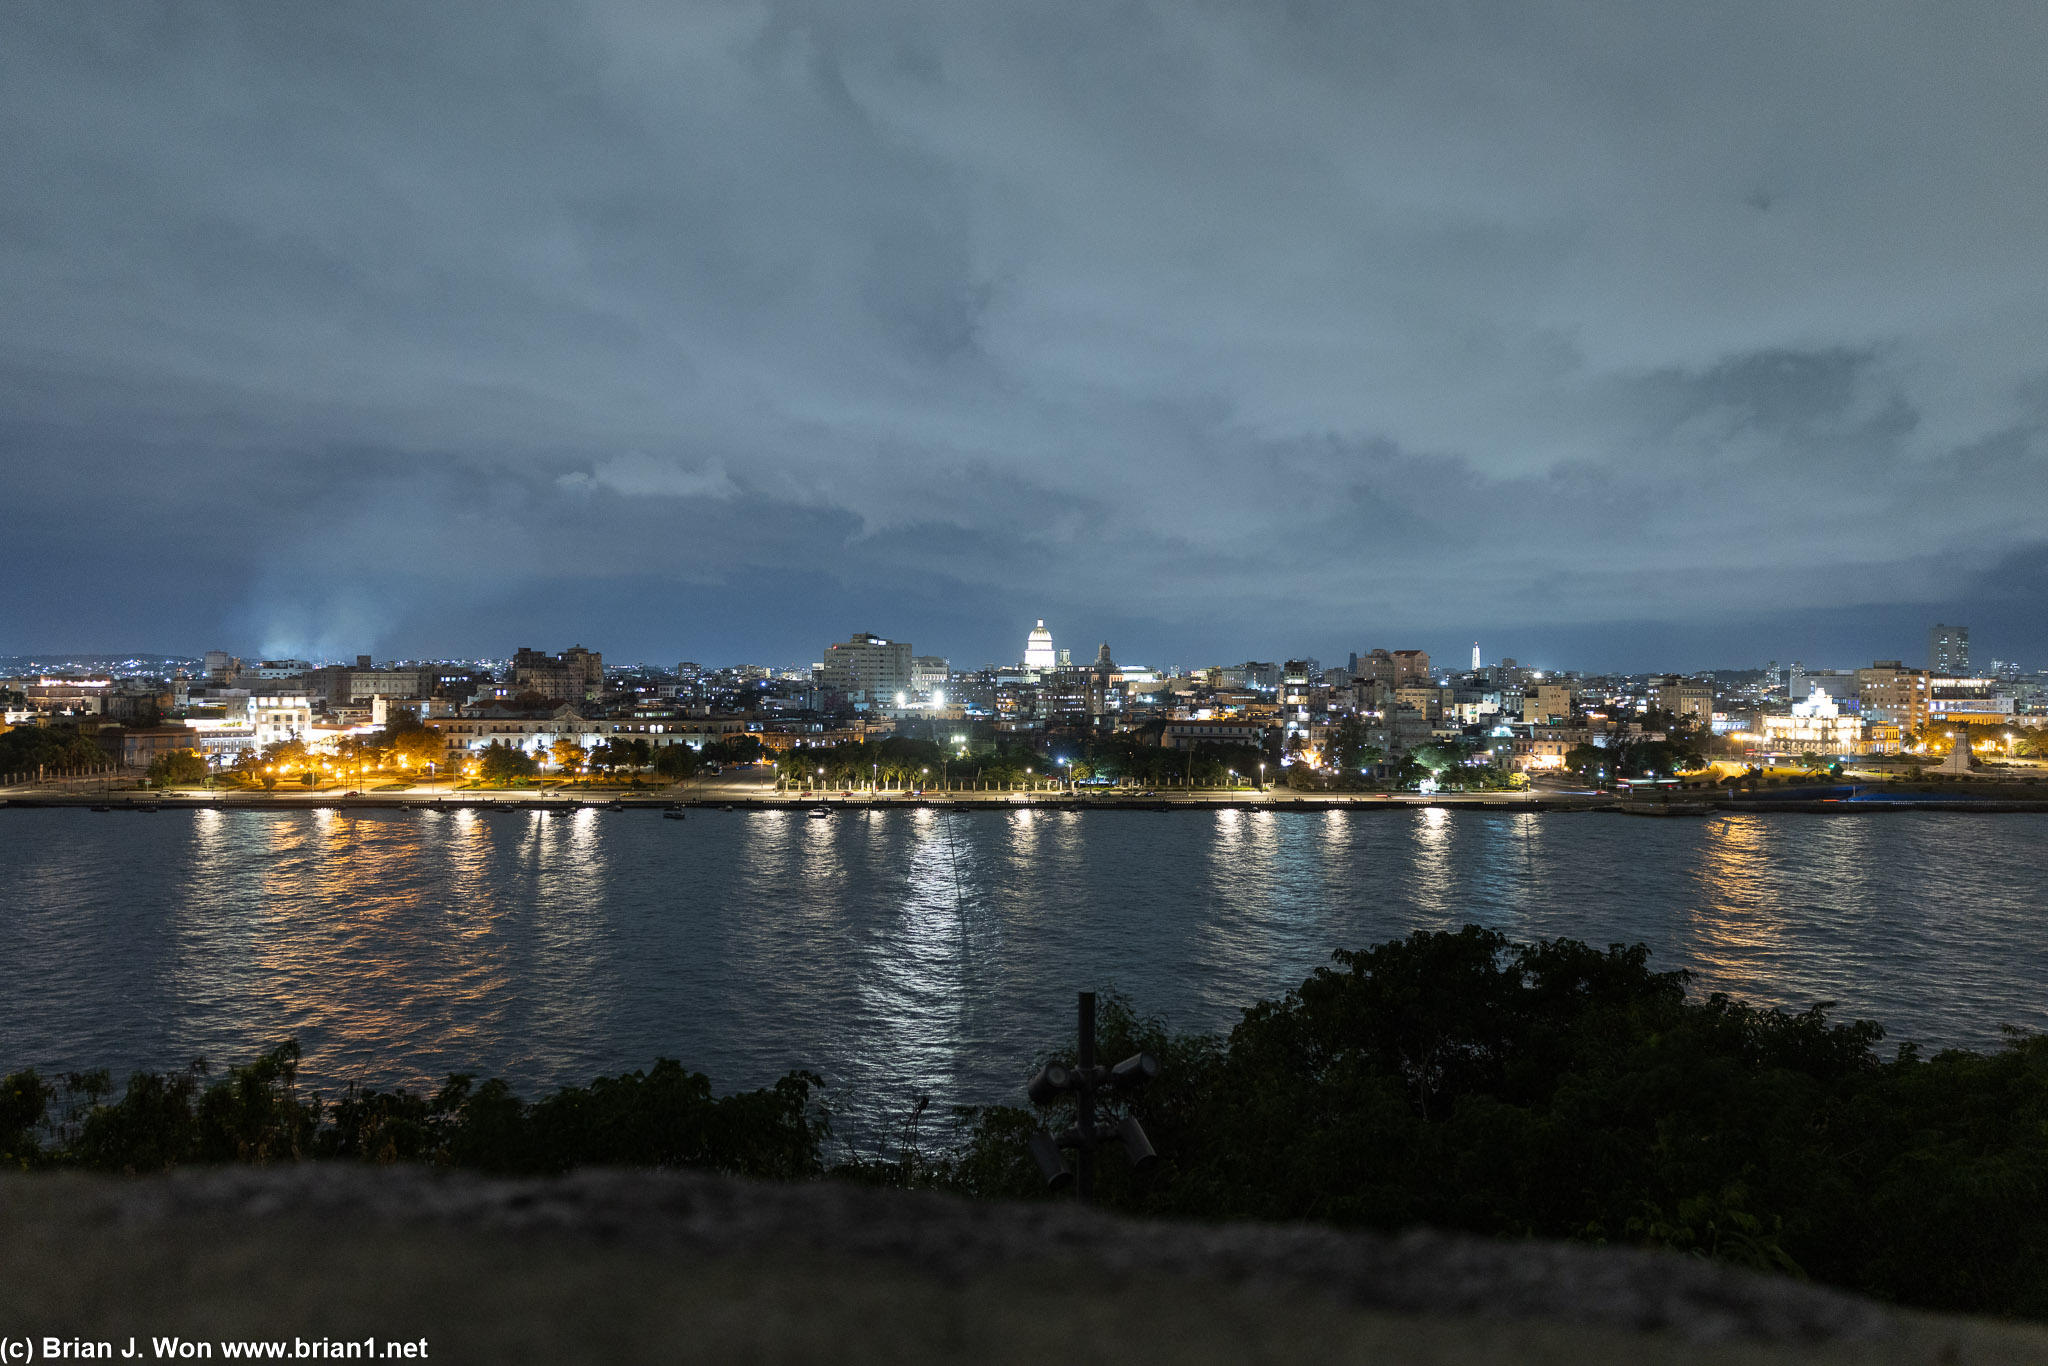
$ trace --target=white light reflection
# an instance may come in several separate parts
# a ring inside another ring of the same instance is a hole
[[[1425,919],[1433,919],[1445,927],[1453,928],[1464,919],[1457,895],[1456,874],[1452,856],[1454,830],[1450,812],[1443,807],[1429,806],[1418,812],[1414,830],[1415,906]]]

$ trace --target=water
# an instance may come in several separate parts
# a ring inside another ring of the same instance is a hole
[[[1873,817],[1725,816],[1695,821],[1444,809],[1311,813],[942,813],[922,808],[808,820],[800,813],[694,813],[680,823],[645,813],[291,812],[11,810],[0,822],[0,1067],[147,1069],[240,1060],[287,1036],[301,1040],[310,1083],[430,1084],[453,1070],[504,1076],[526,1094],[675,1056],[723,1090],[761,1085],[800,1065],[829,1079],[843,1132],[869,1135],[921,1091],[941,1104],[1018,1100],[1028,1059],[1070,1030],[1075,989],[1112,986],[1179,1028],[1226,1029],[1244,1006],[1292,987],[1337,949],[1477,921],[1515,936],[1649,943],[1655,966],[1692,968],[1700,988],[1797,1008],[1823,998],[1930,1047],[1995,1045],[2001,1025],[2048,1028],[2048,935],[2042,932],[2048,816],[1899,813]]]

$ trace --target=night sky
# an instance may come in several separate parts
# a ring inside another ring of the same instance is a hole
[[[1039,616],[1064,647],[1162,667],[1402,646],[1616,670],[1924,658],[1930,622],[1969,622],[1979,653],[2048,665],[2048,158],[2048,5],[1872,0],[1686,5],[1221,0],[794,3],[16,4],[0,7],[0,650],[228,650],[247,655],[467,655],[585,643],[613,660],[805,662],[854,629],[897,635],[964,665],[1014,660]]]

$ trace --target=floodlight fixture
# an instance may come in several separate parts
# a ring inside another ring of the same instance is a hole
[[[1140,1173],[1150,1172],[1157,1164],[1157,1155],[1138,1120],[1133,1116],[1126,1115],[1117,1126],[1117,1132],[1123,1143],[1127,1158],[1133,1170]]]
[[[1159,1076],[1160,1066],[1156,1059],[1148,1053],[1140,1052],[1115,1065],[1109,1071],[1108,1085],[1120,1090],[1136,1089],[1150,1083]]]
[[[1050,1133],[1042,1129],[1033,1133],[1029,1140],[1029,1149],[1043,1176],[1048,1189],[1059,1190],[1073,1183],[1074,1174],[1067,1166],[1058,1144]]]

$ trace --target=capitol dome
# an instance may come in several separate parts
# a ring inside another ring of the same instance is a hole
[[[1035,629],[1028,634],[1023,664],[1028,669],[1049,670],[1057,666],[1051,633],[1046,629],[1044,621],[1040,618]]]

